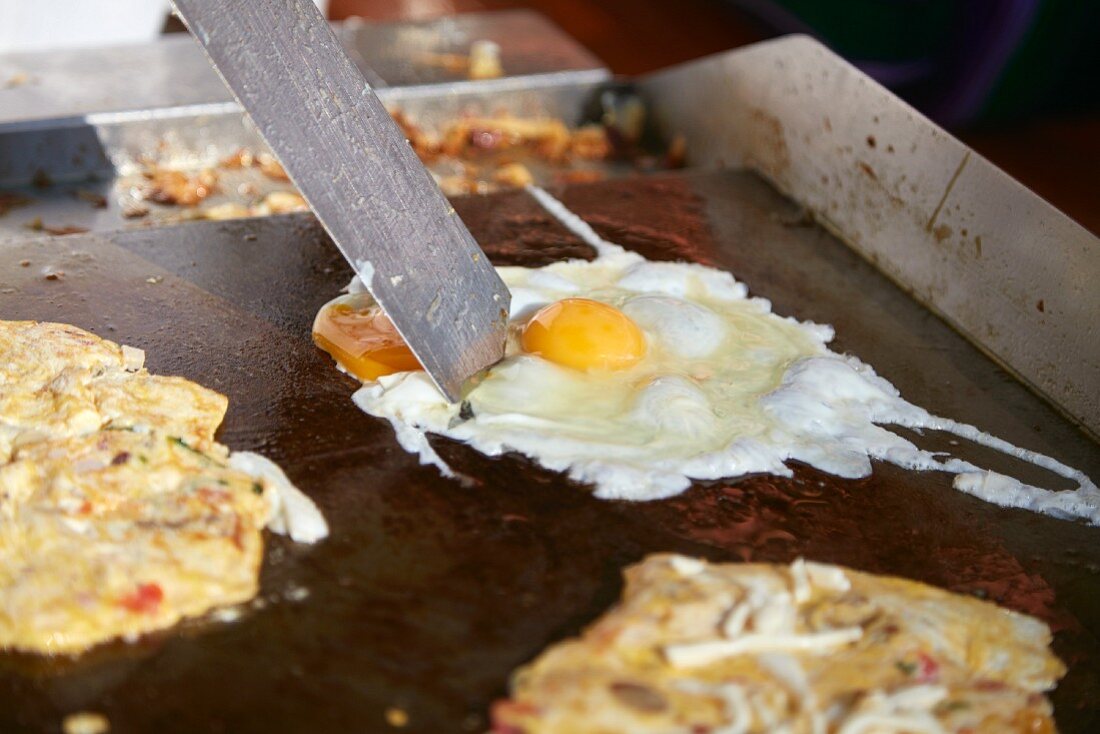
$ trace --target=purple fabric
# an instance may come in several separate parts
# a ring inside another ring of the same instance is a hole
[[[1041,0],[972,0],[962,4],[965,15],[965,32],[973,33],[972,40],[965,40],[953,65],[957,75],[957,83],[944,87],[941,98],[931,101],[930,114],[945,124],[961,124],[973,119],[980,113],[985,101],[1011,59],[1012,55],[1026,36],[1035,19]]]
[[[1034,22],[1042,0],[963,0],[956,3],[956,23],[945,31],[943,49],[929,49],[928,56],[900,61],[885,61],[878,59],[849,59],[858,67],[884,85],[901,93],[926,114],[942,124],[950,126],[964,124],[975,119]],[[731,0],[776,33],[806,33],[821,38],[820,34],[775,0]],[[889,3],[911,5],[914,13],[920,13],[922,0],[880,0]]]
[[[933,72],[936,66],[934,61],[929,58],[921,58],[910,61],[900,62],[887,62],[872,60],[862,60],[848,59],[856,66],[880,83],[889,88],[912,84],[928,78]]]

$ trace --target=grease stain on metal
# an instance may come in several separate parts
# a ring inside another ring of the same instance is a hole
[[[776,116],[760,108],[752,108],[749,113],[753,120],[759,124],[753,127],[757,131],[756,149],[763,152],[755,161],[766,171],[773,174],[779,174],[787,170],[790,166],[790,157],[783,125]]]

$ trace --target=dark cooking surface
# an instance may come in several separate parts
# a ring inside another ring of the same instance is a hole
[[[674,550],[720,560],[789,561],[799,554],[875,572],[893,573],[988,597],[1042,617],[1058,630],[1055,648],[1072,670],[1053,696],[1063,732],[1100,731],[1100,530],[983,503],[951,490],[947,475],[911,473],[880,464],[866,481],[843,481],[800,467],[793,481],[765,476],[701,485],[673,500],[640,504],[604,502],[519,458],[486,459],[459,445],[437,442],[446,459],[479,483],[464,489],[399,449],[389,426],[360,413],[349,400],[354,387],[308,339],[316,308],[337,293],[351,274],[309,215],[295,215],[0,246],[0,318],[58,319],[146,349],[151,371],[181,374],[230,395],[230,410],[220,438],[233,448],[259,450],[282,464],[292,479],[318,502],[331,523],[331,538],[314,548],[271,538],[262,578],[262,605],[234,624],[193,622],[133,644],[108,644],[76,660],[0,655],[0,732],[58,730],[63,714],[88,709],[108,715],[114,732],[384,731],[384,710],[394,705],[409,712],[409,732],[479,731],[489,702],[504,693],[508,674],[548,644],[576,632],[617,598],[620,569],[649,552]],[[913,401],[1100,476],[1096,446],[831,237],[799,220],[797,209],[751,175],[716,171],[571,187],[563,198],[605,235],[654,257],[690,257],[730,269],[756,293],[772,298],[778,312],[835,324],[838,348],[863,357]],[[585,248],[546,216],[523,192],[454,201],[459,212],[495,261],[530,265],[585,253]],[[45,267],[64,274],[47,280]]]

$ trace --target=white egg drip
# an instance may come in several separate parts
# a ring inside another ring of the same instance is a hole
[[[992,503],[1100,524],[1100,491],[1086,475],[1046,456],[1013,446],[970,425],[935,416],[903,399],[895,388],[858,359],[829,351],[833,328],[774,315],[768,300],[748,297],[747,288],[728,273],[696,264],[651,262],[599,237],[590,226],[539,187],[527,188],[549,213],[596,250],[597,259],[558,262],[541,268],[502,267],[497,270],[513,293],[512,324],[516,330],[541,306],[577,294],[611,304],[631,316],[647,335],[647,356],[635,366],[616,373],[578,372],[520,352],[517,338],[510,339],[507,355],[467,397],[474,417],[460,418],[460,405],[447,403],[422,372],[399,373],[365,384],[353,398],[365,412],[392,422],[403,447],[447,473],[451,472],[425,439],[429,431],[460,440],[491,456],[514,450],[578,481],[593,484],[598,498],[650,501],[687,490],[693,479],[718,479],[759,472],[791,476],[786,460],[797,460],[842,477],[868,477],[873,458],[911,469],[954,472],[954,487]],[[883,424],[947,431],[1077,481],[1077,489],[1052,493],[961,460],[922,450]]]
[[[525,190],[549,213],[553,216],[568,229],[592,247],[596,251],[598,258],[613,256],[617,257],[626,255],[635,260],[644,261],[642,257],[633,253],[629,253],[618,245],[609,242],[600,237],[590,225],[542,188],[534,185],[528,185]]]
[[[261,455],[246,450],[231,453],[228,463],[230,467],[265,482],[272,491],[268,494],[269,510],[266,526],[276,533],[289,536],[293,541],[301,543],[314,543],[328,536],[329,529],[324,517],[314,502],[293,484],[278,465]]]

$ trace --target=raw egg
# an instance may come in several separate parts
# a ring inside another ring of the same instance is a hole
[[[313,338],[318,347],[329,353],[344,369],[361,380],[368,381],[388,374],[422,369],[420,363],[406,344],[391,321],[377,304],[367,294],[352,294],[330,303],[318,313],[313,326]]]
[[[610,305],[587,298],[567,298],[548,305],[539,310],[523,329],[521,341],[523,350],[558,364],[580,370],[604,369],[617,370],[628,368],[641,360],[646,353],[646,341],[642,330],[623,312]]]

